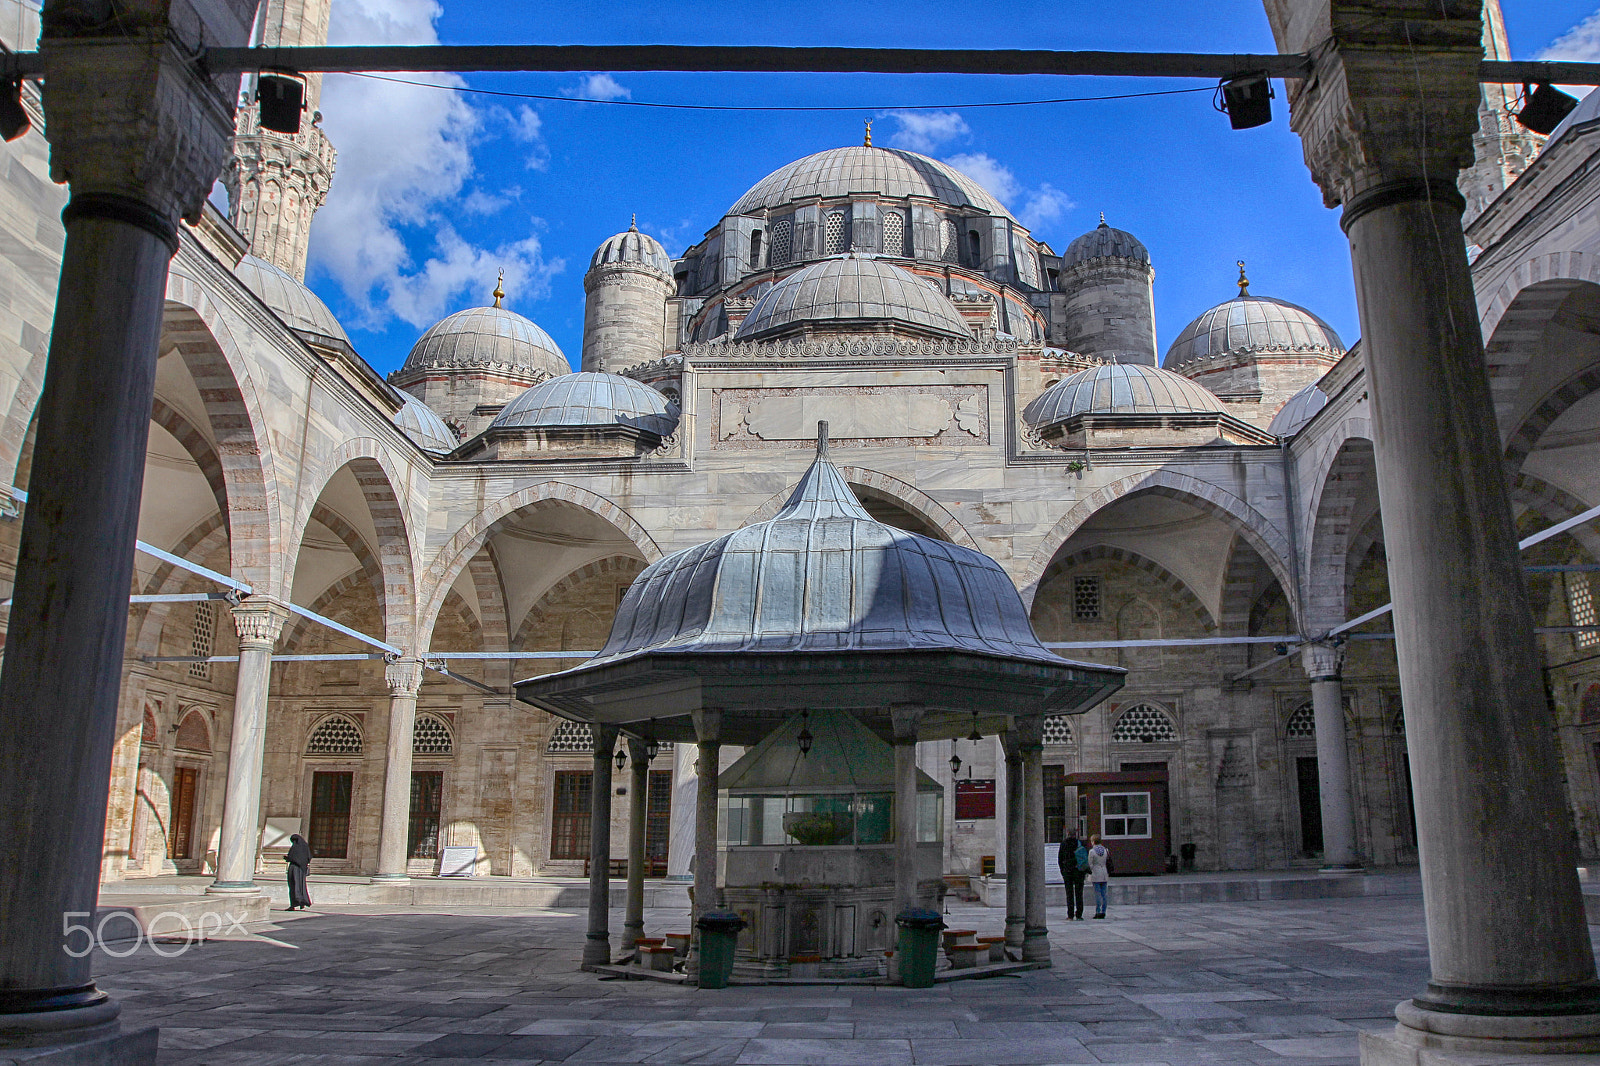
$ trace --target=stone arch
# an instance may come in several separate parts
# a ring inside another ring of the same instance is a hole
[[[1223,636],[1250,636],[1252,612],[1267,589],[1262,589],[1263,579],[1271,575],[1266,563],[1248,542],[1236,535],[1230,547],[1227,566],[1224,572],[1220,605],[1219,630]]]
[[[587,580],[608,573],[631,573],[635,576],[644,569],[644,564],[629,556],[614,555],[584,565],[573,571],[556,582],[549,588],[532,604],[520,623],[511,645],[513,649],[522,649],[529,635],[529,627],[537,613],[549,602]]]
[[[365,736],[361,724],[353,715],[343,712],[332,712],[319,716],[312,724],[307,733],[303,751],[305,755],[362,755],[365,750]]]
[[[1530,356],[1561,304],[1584,284],[1600,285],[1600,257],[1583,252],[1572,250],[1545,253],[1524,261],[1509,272],[1498,289],[1480,307],[1480,321],[1485,342],[1485,357],[1497,418],[1504,440],[1514,435],[1515,410]]]
[[[837,465],[838,470],[853,488],[864,488],[900,506],[933,530],[937,530],[943,540],[975,550],[981,550],[975,540],[958,519],[944,506],[911,484],[879,471],[861,467]],[[771,519],[789,498],[794,488],[789,487],[770,498],[741,524],[746,526]]]
[[[206,411],[227,491],[231,574],[260,591],[277,590],[285,580],[282,523],[276,489],[279,484],[263,404],[246,367],[248,362],[213,300],[198,282],[176,271],[169,272],[162,342],[177,349],[206,404]]]
[[[210,488],[226,523],[228,516],[226,481],[220,458],[202,434],[180,413],[158,397],[153,401],[151,420],[174,437],[196,463]]]
[[[1505,460],[1510,471],[1519,470],[1537,443],[1556,420],[1577,402],[1600,390],[1600,364],[1594,364],[1576,372],[1549,390],[1521,420],[1510,433],[1505,446]]]
[[[1181,739],[1177,718],[1173,710],[1153,700],[1142,699],[1120,709],[1112,725],[1110,738],[1113,743],[1141,743],[1144,736],[1152,736],[1150,743],[1175,743]]]
[[[1516,474],[1510,487],[1510,496],[1514,504],[1521,504],[1548,521],[1552,525],[1588,510],[1590,505],[1567,492],[1523,470]],[[1590,522],[1568,530],[1565,535],[1575,539],[1593,561],[1600,561],[1600,537]]]
[[[569,505],[584,510],[609,523],[626,537],[649,563],[662,558],[663,553],[652,537],[639,523],[613,502],[589,490],[557,481],[549,481],[522,489],[493,502],[463,524],[435,554],[424,572],[427,592],[418,615],[418,634],[428,634],[445,600],[445,595],[462,569],[486,542],[494,528],[523,509]]]
[[[1074,504],[1046,535],[1017,582],[1024,605],[1031,610],[1042,576],[1063,544],[1095,513],[1122,498],[1141,493],[1153,493],[1176,499],[1218,518],[1249,542],[1266,562],[1291,598],[1291,607],[1298,615],[1298,605],[1286,560],[1291,556],[1285,535],[1247,502],[1220,487],[1165,469],[1131,475],[1109,484]]]
[[[330,584],[312,603],[307,609],[314,613],[329,616],[339,598],[353,589],[372,586],[371,574],[365,567],[359,567]],[[280,639],[281,654],[288,654],[298,651],[303,645],[309,635],[321,629],[318,623],[298,615],[292,615]]]
[[[476,593],[482,651],[511,650],[510,642],[508,601],[501,575],[500,566],[492,545],[486,541],[468,562],[468,571]],[[512,684],[512,660],[482,660],[486,683],[505,692]]]
[[[158,603],[134,605],[134,621],[130,621],[129,630],[134,636],[132,646],[139,657],[158,654],[161,633],[174,604]],[[228,531],[219,512],[202,521],[177,544],[170,549],[171,553],[183,558],[206,559],[219,548],[228,544]],[[219,591],[214,582],[161,560],[142,591],[146,594],[172,594],[187,591]]]
[[[181,720],[175,733],[174,748],[193,754],[213,754],[209,727],[203,712],[198,709],[191,709]]]
[[[1108,559],[1119,562],[1149,574],[1178,600],[1182,607],[1193,615],[1198,624],[1207,632],[1215,631],[1217,626],[1210,611],[1186,583],[1157,562],[1130,550],[1102,544],[1097,544],[1071,553],[1054,561],[1040,577],[1038,583],[1041,587],[1059,573],[1091,561]]]
[[[1329,460],[1317,467],[1323,472],[1307,511],[1312,525],[1305,545],[1307,581],[1303,623],[1308,632],[1320,633],[1347,620],[1347,571],[1354,542],[1367,523],[1357,521],[1356,506],[1367,494],[1376,492],[1374,451],[1372,439],[1352,434],[1343,436]]]

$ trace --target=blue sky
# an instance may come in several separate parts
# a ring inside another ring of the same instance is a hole
[[[583,319],[582,276],[595,246],[628,225],[631,213],[676,256],[699,239],[748,186],[793,158],[861,140],[863,119],[874,119],[874,143],[922,150],[972,172],[1057,251],[1105,216],[1149,245],[1154,266],[1158,343],[1162,351],[1191,318],[1234,293],[1235,259],[1246,259],[1255,292],[1303,304],[1324,317],[1350,342],[1358,335],[1347,244],[1307,173],[1282,100],[1269,127],[1233,132],[1206,92],[1132,100],[1002,108],[963,107],[972,103],[1194,88],[1195,82],[1040,77],[594,74],[428,76],[439,84],[501,92],[704,104],[841,106],[840,112],[704,112],[500,97],[351,77],[329,77],[322,103],[325,127],[340,153],[334,185],[315,225],[308,282],[344,321],[358,350],[382,373],[395,369],[425,326],[454,310],[487,302],[499,268],[507,270],[508,305],[542,325],[576,363]],[[1273,52],[1260,0],[1102,4],[1067,2],[971,5],[885,0],[869,8],[841,2],[514,4],[465,0],[333,0],[332,43],[683,43]],[[1600,16],[1595,0],[1505,0],[1505,16],[1515,57],[1600,58]],[[908,105],[942,105],[932,112],[895,114]]]

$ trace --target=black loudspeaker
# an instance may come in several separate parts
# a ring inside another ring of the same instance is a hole
[[[305,79],[297,74],[268,72],[260,74],[258,81],[259,124],[262,128],[290,135],[299,133],[305,98]]]
[[[1536,87],[1524,84],[1524,106],[1516,117],[1517,121],[1530,131],[1543,135],[1549,135],[1563,119],[1577,106],[1578,100],[1546,83],[1539,83]]]
[[[1229,115],[1232,129],[1246,129],[1268,124],[1271,120],[1271,100],[1273,93],[1268,79],[1260,74],[1233,78],[1221,85],[1222,109]]]
[[[7,142],[15,140],[30,130],[31,123],[26,111],[21,103],[21,81],[15,81],[0,85],[0,136]]]

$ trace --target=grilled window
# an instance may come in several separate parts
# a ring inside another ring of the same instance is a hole
[[[882,218],[882,232],[883,254],[899,257],[907,255],[905,244],[904,221],[903,216],[897,212],[888,212]]]
[[[835,255],[843,253],[846,249],[846,217],[842,211],[835,211],[828,214],[825,221],[825,255]]]
[[[555,776],[555,797],[552,824],[550,858],[555,859],[581,859],[589,854],[592,788],[592,771],[558,771]]]
[[[216,618],[214,605],[209,601],[202,601],[195,604],[195,608],[191,641],[191,655],[204,658],[214,654],[215,631]],[[211,677],[211,664],[207,662],[193,662],[188,665],[188,676],[208,681]]]
[[[1112,740],[1116,742],[1135,743],[1172,742],[1178,739],[1177,731],[1171,718],[1164,710],[1149,704],[1141,703],[1129,708],[1119,717],[1112,733]]]
[[[1308,701],[1292,713],[1287,723],[1285,731],[1286,739],[1293,740],[1315,739],[1315,722],[1313,705]]]
[[[547,745],[547,754],[592,754],[594,750],[594,741],[590,725],[563,720],[558,724]]]
[[[1074,738],[1072,728],[1066,716],[1054,716],[1043,719],[1043,743],[1047,746],[1056,746],[1073,744]]]
[[[1101,579],[1097,576],[1076,576],[1073,582],[1073,612],[1075,621],[1098,621],[1101,617]]]
[[[442,718],[432,714],[421,714],[416,717],[413,732],[413,755],[451,755],[453,750],[453,739],[449,726]]]
[[[777,266],[787,263],[790,258],[792,234],[792,222],[786,219],[778,222],[772,227],[770,250],[770,265]]]
[[[1588,574],[1570,572],[1564,575],[1571,622],[1575,626],[1595,626],[1598,621],[1591,579]],[[1574,644],[1578,648],[1588,648],[1600,643],[1600,630],[1590,630],[1573,633]]]
[[[326,718],[314,728],[307,744],[306,755],[360,755],[363,749],[363,738],[359,727],[354,720],[344,714],[335,714]]]
[[[957,262],[959,254],[957,228],[953,220],[946,219],[941,222],[941,258],[947,262]]]

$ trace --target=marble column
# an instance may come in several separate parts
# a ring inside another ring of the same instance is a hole
[[[1050,957],[1046,911],[1046,860],[1044,815],[1042,719],[1034,716],[1020,719],[1014,727],[1022,762],[1024,818],[1025,923],[1022,956],[1024,961],[1049,963]]]
[[[390,695],[385,778],[377,873],[370,879],[374,883],[400,883],[409,880],[407,871],[413,747],[416,708],[422,677],[422,663],[415,659],[400,659],[385,664],[385,678]]]
[[[919,906],[917,855],[917,729],[923,714],[923,707],[916,705],[897,705],[891,709],[893,736],[895,787],[893,806],[894,814],[894,841],[895,915]]]
[[[1302,663],[1309,677],[1311,687],[1317,750],[1324,868],[1330,870],[1360,869],[1355,843],[1353,806],[1348,759],[1346,728],[1339,664],[1340,654],[1336,649],[1320,645],[1309,645],[1302,651]]]
[[[681,743],[674,745],[671,807],[669,817],[669,832],[667,862],[667,881],[681,883],[692,881],[690,868],[695,846],[695,810],[697,791],[697,777],[696,766],[699,752],[695,745]]]
[[[1363,1059],[1370,1062],[1415,1062],[1420,1047],[1455,1053],[1600,1050],[1600,988],[1576,870],[1578,859],[1521,565],[1461,220],[1465,203],[1454,182],[1461,167],[1472,162],[1479,118],[1482,23],[1476,5],[1421,7],[1403,0],[1321,0],[1321,12],[1292,10],[1305,4],[1268,4],[1279,48],[1313,54],[1312,78],[1289,83],[1292,127],[1301,134],[1308,165],[1329,206],[1342,206],[1355,279],[1415,807],[1431,973],[1426,989],[1398,1007],[1394,1037],[1362,1036]],[[1399,91],[1414,85],[1423,70],[1427,92]]]
[[[636,940],[644,936],[644,886],[646,859],[647,805],[650,764],[647,743],[631,736],[627,742],[631,773],[629,799],[629,821],[627,851],[628,866],[625,913],[621,948],[624,953],[636,950]]]
[[[206,893],[217,895],[254,895],[262,891],[253,881],[260,836],[260,797],[268,708],[272,653],[289,613],[279,602],[254,595],[233,608],[232,613],[240,647],[229,748],[222,820],[220,827],[216,877]]]
[[[23,523],[0,689],[0,805],[11,828],[0,870],[0,1048],[118,1041],[118,1005],[95,986],[83,937],[63,925],[88,923],[96,905],[144,468],[169,260],[178,247],[177,220],[196,218],[227,157],[238,78],[208,81],[166,22],[166,5],[145,5],[123,13],[112,38],[77,38],[73,12],[60,10],[41,41],[53,179],[71,182],[59,283],[37,426],[30,497]],[[220,27],[206,39],[243,45],[243,33]],[[220,2],[197,20],[230,11]],[[151,1057],[153,1047],[125,1051]]]
[[[1026,922],[1026,816],[1025,775],[1018,735],[1014,729],[1001,734],[1006,779],[1006,812],[1007,824],[1005,860],[1006,864],[1006,904],[1005,933],[1007,947],[1020,953],[1023,947]]]
[[[610,857],[613,763],[618,727],[596,722],[592,727],[594,739],[591,786],[588,925],[582,961],[584,966],[607,965],[611,962],[609,934],[610,888]]]
[[[693,718],[697,739],[698,758],[693,871],[693,904],[692,917],[697,921],[699,916],[718,907],[717,869],[718,788],[720,765],[721,710],[708,709],[694,712]],[[698,931],[694,935],[698,944]]]

